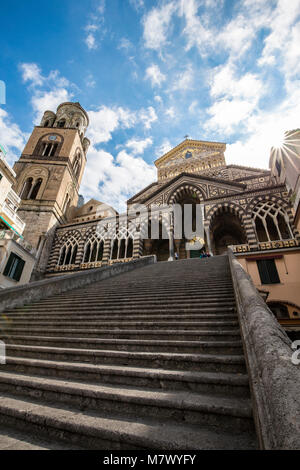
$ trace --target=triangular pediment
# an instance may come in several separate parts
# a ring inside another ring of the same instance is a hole
[[[172,178],[184,172],[193,173],[198,173],[205,169],[225,165],[225,160],[224,153],[226,149],[226,144],[222,143],[201,141],[187,139],[155,161],[158,172],[158,180],[161,181]]]

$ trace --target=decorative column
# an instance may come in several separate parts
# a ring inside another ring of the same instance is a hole
[[[212,255],[213,255],[211,246],[210,231],[208,226],[206,226],[205,229],[206,236],[207,242],[207,246],[208,252]]]
[[[181,239],[175,239],[174,242],[176,249],[176,251],[178,255],[178,259],[180,259],[180,251]]]
[[[134,259],[139,258],[143,256],[143,240],[139,238],[135,238],[133,242],[133,257]]]
[[[109,261],[110,257],[111,247],[111,240],[109,239],[105,239],[104,243],[104,247],[103,254],[102,263],[103,265],[107,265]]]
[[[81,266],[80,265],[83,261],[83,256],[84,252],[85,240],[81,238],[78,244],[78,248],[75,261],[75,265]]]
[[[253,220],[250,214],[246,214],[248,215],[243,216],[242,222],[245,230],[250,250],[251,251],[257,250],[258,248],[258,241],[256,235],[255,228],[254,230]]]

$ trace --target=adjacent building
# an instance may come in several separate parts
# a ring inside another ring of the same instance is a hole
[[[17,212],[21,203],[21,199],[12,188],[16,181],[16,174],[6,161],[4,148],[0,145],[0,288],[6,288],[28,283],[30,280],[35,261],[35,254],[33,249],[29,244],[24,241],[23,234],[26,225]]]

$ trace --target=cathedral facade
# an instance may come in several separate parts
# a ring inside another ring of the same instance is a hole
[[[194,209],[197,205],[201,205],[204,228],[202,249],[213,255],[221,255],[230,246],[247,271],[255,260],[257,269],[250,274],[259,288],[267,286],[269,294],[277,283],[278,260],[293,254],[293,264],[299,255],[300,236],[294,225],[294,215],[290,195],[285,184],[270,170],[252,168],[238,165],[227,165],[225,159],[226,144],[187,139],[155,161],[158,179],[128,200],[128,213],[124,215],[116,213],[113,208],[93,199],[78,208],[79,189],[86,162],[89,142],[85,135],[89,122],[88,116],[79,103],[62,103],[55,113],[46,110],[40,125],[36,126],[19,160],[14,167],[17,177],[16,191],[22,200],[19,212],[26,225],[24,236],[37,250],[36,276],[54,276],[129,261],[135,258],[156,254],[158,261],[174,260],[174,256],[183,259],[200,255],[200,250],[187,249],[192,241],[186,238],[184,233],[176,239],[170,209],[175,204],[183,208],[188,204]],[[295,306],[289,310],[300,314],[298,294],[289,299],[281,292],[275,300],[288,306],[288,302]],[[159,228],[159,237],[152,237],[150,222],[155,219]],[[142,213],[147,208],[149,213],[146,223]]]

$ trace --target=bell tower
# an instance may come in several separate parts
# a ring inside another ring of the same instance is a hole
[[[37,261],[36,270],[41,273],[46,269],[47,261],[55,229],[58,225],[66,223],[72,219],[73,212],[78,203],[79,189],[86,163],[86,156],[90,141],[84,136],[90,122],[87,113],[78,103],[66,102],[58,106],[56,113],[49,111],[45,112],[39,126],[35,126],[19,160],[13,165],[17,176],[17,182],[15,190],[22,200],[18,213],[26,224],[24,237],[37,251]]]

